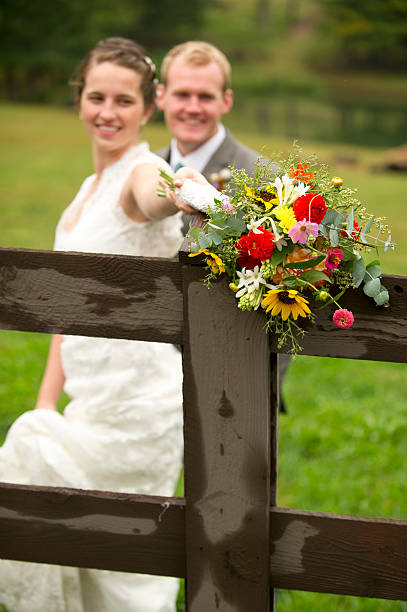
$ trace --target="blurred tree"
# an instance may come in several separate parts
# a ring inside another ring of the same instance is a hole
[[[4,96],[11,100],[25,100],[40,101],[58,96],[58,89],[64,87],[72,73],[76,64],[98,39],[115,33],[120,35],[128,31],[129,25],[134,19],[131,4],[128,0],[117,0],[113,8],[109,0],[61,0],[34,2],[26,0],[2,0],[0,7],[0,67],[3,83]]]
[[[10,100],[60,101],[62,91],[67,92],[66,84],[79,60],[99,39],[109,36],[129,36],[146,45],[150,53],[156,45],[165,48],[181,40],[195,36],[204,16],[204,9],[218,0],[190,0],[186,3],[173,0],[163,0],[156,2],[149,0],[93,0],[43,0],[35,3],[31,0],[2,0],[0,7],[0,78],[3,90],[3,96]]]
[[[382,68],[403,68],[407,60],[407,0],[360,0],[356,2],[352,0],[316,0],[318,5],[322,8],[318,27],[322,44],[326,42],[331,49],[331,56],[328,61],[334,60],[336,64],[348,66]]]
[[[271,0],[257,0],[255,11],[256,9],[257,26],[260,32],[265,33],[271,34],[271,16],[272,12],[271,7]]]
[[[220,0],[190,0],[186,1],[174,0],[160,0],[159,2],[150,0],[138,0],[139,7],[135,29],[136,39],[150,48],[160,48],[165,49],[182,41],[198,37],[202,25],[204,21],[205,11]]]

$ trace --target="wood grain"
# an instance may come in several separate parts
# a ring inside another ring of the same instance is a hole
[[[15,485],[1,483],[0,488],[0,558],[93,568],[185,577],[184,534],[184,504],[182,498],[166,498],[61,488]]]
[[[341,306],[350,310],[354,313],[355,321],[353,326],[348,329],[340,329],[332,322],[332,316],[337,307],[329,306],[317,312],[311,307],[317,316],[315,325],[307,322],[302,326],[308,331],[300,341],[303,348],[302,354],[369,360],[397,362],[407,362],[407,277],[384,275],[381,282],[388,288],[390,299],[390,304],[388,308],[375,306],[374,302],[364,294],[361,289],[348,291],[340,300]],[[272,347],[276,350],[276,338],[272,342]]]
[[[272,540],[271,571],[273,587],[283,588],[407,601],[407,521],[368,518],[320,513],[289,509],[276,508],[271,510]]]
[[[235,307],[234,296],[223,282],[214,284],[210,291],[202,284],[202,270],[184,266],[185,327],[186,342],[184,347],[185,459],[186,527],[187,602],[189,612],[200,612],[204,610],[265,612],[270,610],[269,561],[270,446],[270,383],[268,338],[258,318],[246,316]]]
[[[0,252],[0,327],[4,329],[132,339],[182,344],[182,295],[179,265],[176,260],[124,256],[27,250],[2,248]]]
[[[71,489],[4,484],[0,486],[0,557],[12,559],[125,571],[135,571],[161,575],[186,576],[185,544],[185,498],[165,498]],[[340,515],[274,507],[269,510],[270,520],[270,583],[272,587],[407,601],[407,521]],[[218,610],[214,601],[207,610]],[[212,502],[216,520],[216,498]],[[252,566],[248,557],[248,573]]]

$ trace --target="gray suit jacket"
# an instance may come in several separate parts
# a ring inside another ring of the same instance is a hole
[[[259,156],[257,152],[244,145],[235,139],[227,129],[226,134],[222,143],[209,160],[202,173],[209,181],[211,173],[217,173],[231,165],[235,165],[235,167],[244,169],[250,174]],[[154,152],[169,163],[170,159],[170,147],[168,146]],[[184,235],[188,232],[190,220],[193,219],[191,215],[183,214],[183,231]]]
[[[208,179],[212,173],[216,173],[230,165],[234,165],[238,168],[244,168],[250,174],[259,155],[257,152],[244,145],[235,139],[230,132],[226,129],[226,135],[222,143],[212,156],[201,173]],[[157,151],[155,153],[169,162],[170,156],[170,147],[168,146]]]

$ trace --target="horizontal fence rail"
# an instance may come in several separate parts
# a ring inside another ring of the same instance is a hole
[[[175,260],[127,256],[39,251],[24,249],[0,248],[0,329],[122,338],[183,344],[183,306],[182,283],[179,263]],[[407,277],[384,275],[382,281],[390,293],[390,308],[378,307],[360,291],[348,291],[341,300],[342,305],[355,313],[355,324],[347,330],[337,328],[331,320],[335,307],[330,306],[318,312],[316,324],[301,322],[307,332],[301,341],[303,348],[302,354],[399,362],[407,362],[407,311],[405,304],[407,293]],[[250,315],[265,318],[262,311]],[[272,340],[272,348],[276,349],[276,342]]]
[[[234,297],[221,278],[208,293],[201,280],[205,272],[182,252],[179,261],[168,259],[0,248],[0,329],[106,337],[185,344],[183,353],[185,428],[185,499],[0,483],[0,558],[187,578],[187,609],[193,612],[210,610],[264,612],[273,611],[273,588],[280,588],[390,599],[407,600],[407,521],[358,517],[276,507],[278,378],[277,365],[275,338],[264,335],[264,312],[245,313],[237,310]],[[378,307],[360,290],[347,292],[341,299],[342,306],[355,312],[355,325],[344,331],[332,323],[333,306],[317,312],[316,323],[302,322],[308,333],[302,338],[303,354],[407,363],[407,277],[384,275],[382,281],[390,293],[390,308]]]
[[[19,560],[153,574],[185,577],[185,500],[181,498],[165,498],[102,492],[91,492],[72,489],[0,484],[0,549],[2,557]],[[407,600],[407,521],[367,518],[274,507],[269,510],[271,530],[270,536],[271,550],[270,566],[272,587],[279,588],[390,599]]]
[[[179,261],[161,258],[146,258],[130,256],[71,253],[0,248],[0,328],[25,331],[119,338],[180,344],[182,340],[183,302]]]

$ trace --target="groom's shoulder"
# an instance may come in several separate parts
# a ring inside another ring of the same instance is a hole
[[[167,146],[155,151],[154,152],[154,153],[168,162],[169,162],[170,154],[170,146]]]
[[[248,170],[251,170],[259,157],[259,153],[235,138],[232,133],[228,129],[224,140],[217,152],[219,160],[222,156],[224,162],[235,166],[239,168],[244,168]]]

